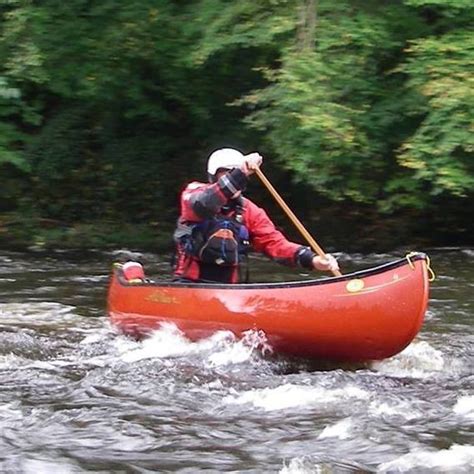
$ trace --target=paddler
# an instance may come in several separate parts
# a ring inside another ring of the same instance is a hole
[[[242,194],[245,189],[249,178],[263,162],[262,156],[257,152],[244,155],[239,151],[231,148],[223,148],[215,151],[210,155],[207,165],[209,183],[195,182],[189,183],[181,194],[181,211],[174,237],[177,249],[177,261],[174,273],[175,280],[181,281],[235,283],[242,281],[239,270],[250,248],[266,255],[277,262],[291,266],[299,266],[308,270],[334,271],[339,269],[337,261],[330,253],[323,257],[315,254],[310,248],[290,241],[277,229],[264,210]]]

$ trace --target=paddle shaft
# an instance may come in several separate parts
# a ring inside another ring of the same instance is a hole
[[[285,212],[296,227],[309,244],[313,251],[323,258],[326,258],[326,255],[324,251],[317,243],[309,233],[286,203],[260,169],[256,167],[255,172],[262,182],[266,187],[281,207]],[[336,276],[341,276],[342,274],[337,270],[333,270],[332,273]]]

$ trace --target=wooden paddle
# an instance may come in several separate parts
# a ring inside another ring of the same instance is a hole
[[[273,186],[260,169],[259,167],[255,168],[255,172],[262,182],[285,212],[293,223],[297,228],[309,244],[313,251],[323,258],[327,258],[325,253],[321,247],[317,243],[305,228],[296,216],[288,206]],[[332,273],[336,276],[342,276],[341,272],[338,270],[333,270]]]

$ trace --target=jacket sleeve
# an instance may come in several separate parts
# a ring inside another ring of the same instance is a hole
[[[289,241],[281,232],[277,230],[265,211],[256,205],[251,200],[246,199],[245,204],[245,219],[249,232],[251,243],[255,251],[263,253],[269,257],[283,264],[291,265],[307,263],[300,260],[300,256],[306,253],[307,248],[299,244]]]
[[[229,200],[235,193],[244,189],[248,179],[240,169],[233,169],[219,178],[217,182],[213,184],[195,183],[190,183],[182,193],[181,203],[182,207],[181,214],[183,220],[196,221],[209,218],[218,213],[221,207],[226,205]]]

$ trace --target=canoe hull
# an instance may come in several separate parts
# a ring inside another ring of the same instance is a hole
[[[121,278],[120,269],[115,269],[112,276],[108,298],[108,313],[111,321],[126,333],[141,336],[165,323],[174,323],[191,341],[206,337],[218,330],[230,330],[238,336],[249,330],[263,330],[274,352],[319,359],[342,361],[362,361],[382,359],[392,356],[405,348],[420,330],[427,307],[429,286],[425,255],[418,254],[409,260],[405,259],[372,269],[343,276],[318,280],[282,284],[216,285],[174,283],[129,285]]]

